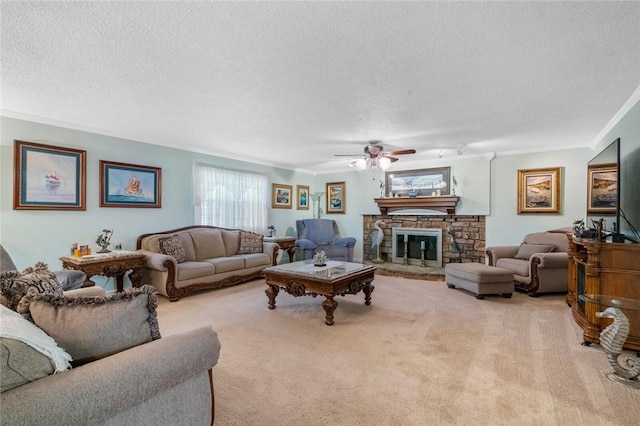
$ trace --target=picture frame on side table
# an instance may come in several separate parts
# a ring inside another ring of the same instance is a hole
[[[602,215],[616,214],[617,210],[618,191],[617,164],[612,163],[610,164],[601,164],[588,166],[588,194],[587,198],[588,202],[587,210],[587,214]]]
[[[293,187],[290,185],[278,184],[274,183],[272,186],[272,208],[291,209],[292,207],[292,193]]]
[[[100,207],[161,208],[162,176],[162,168],[100,160]]]
[[[309,190],[309,186],[301,185],[296,185],[297,198],[296,196],[297,202],[297,210],[309,210],[309,203],[310,197]]]
[[[341,213],[346,213],[346,182],[332,182],[330,183],[326,183],[326,214]]]
[[[18,140],[14,140],[14,186],[13,209],[18,210],[86,210],[86,151]]]
[[[547,168],[518,170],[517,174],[518,178],[518,214],[538,213],[557,214],[561,214],[561,167]]]

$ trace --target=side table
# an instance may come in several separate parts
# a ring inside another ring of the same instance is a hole
[[[581,301],[596,304],[607,308],[602,312],[596,312],[596,317],[601,318],[608,318],[614,321],[600,332],[599,341],[607,356],[608,360],[614,371],[613,373],[608,373],[607,376],[610,380],[617,382],[622,383],[634,388],[640,389],[640,358],[623,354],[623,345],[629,333],[629,320],[623,312],[624,309],[640,311],[640,301],[631,299],[607,295],[593,294],[583,294],[578,296]]]
[[[296,238],[292,237],[268,237],[264,236],[263,241],[268,242],[274,242],[278,244],[280,248],[288,253],[289,257],[289,263],[292,263],[294,259],[293,258],[295,251],[295,244]]]
[[[99,275],[116,278],[117,291],[122,292],[124,288],[123,279],[126,272],[131,270],[128,276],[134,287],[140,287],[143,275],[141,271],[144,266],[144,261],[145,255],[134,251],[116,251],[108,253],[78,257],[72,256],[64,256],[60,258],[64,269],[77,270],[84,272],[87,276],[87,280],[83,283],[83,287],[95,286],[95,282],[89,279],[94,275]]]

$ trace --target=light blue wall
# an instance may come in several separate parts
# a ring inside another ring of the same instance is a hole
[[[88,243],[96,251],[95,240],[103,228],[114,229],[112,242],[122,242],[124,249],[135,249],[136,237],[144,233],[172,229],[193,224],[192,166],[194,162],[202,162],[225,167],[266,173],[271,182],[297,185],[310,185],[313,191],[313,175],[175,149],[5,117],[0,117],[0,215],[0,241],[10,254],[19,269],[32,265],[37,261],[45,261],[53,270],[62,267],[59,257],[67,253],[70,242]],[[13,210],[13,139],[86,150],[87,154],[87,182],[86,211]],[[99,160],[105,160],[158,167],[162,168],[162,209],[132,208],[99,208]],[[298,218],[310,217],[310,212],[294,210],[275,209],[270,211],[270,221],[281,234]],[[113,280],[107,283],[96,276],[96,281],[107,288],[113,288]]]

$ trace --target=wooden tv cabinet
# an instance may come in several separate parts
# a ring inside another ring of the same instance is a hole
[[[584,344],[599,343],[600,332],[611,323],[610,319],[596,317],[596,312],[603,311],[604,307],[579,300],[578,296],[582,294],[600,294],[631,299],[640,300],[640,244],[629,244],[604,242],[588,239],[578,238],[569,234],[568,293],[565,300],[572,308],[572,314],[575,321],[583,330]],[[624,346],[626,349],[640,351],[640,311],[625,311],[630,323],[630,331]]]

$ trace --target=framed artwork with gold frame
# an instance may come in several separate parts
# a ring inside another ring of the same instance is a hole
[[[518,178],[518,214],[539,213],[556,214],[560,214],[561,210],[561,167],[549,168],[518,170],[517,174]]]
[[[310,197],[309,190],[309,186],[301,185],[297,185],[296,188],[297,198],[296,196],[297,202],[297,210],[309,210],[309,203]]]
[[[337,213],[346,213],[346,184],[343,180],[343,182],[336,182],[326,183],[326,214]]]
[[[293,189],[292,185],[278,184],[274,183],[272,186],[272,208],[288,209],[292,209],[292,195]]]

